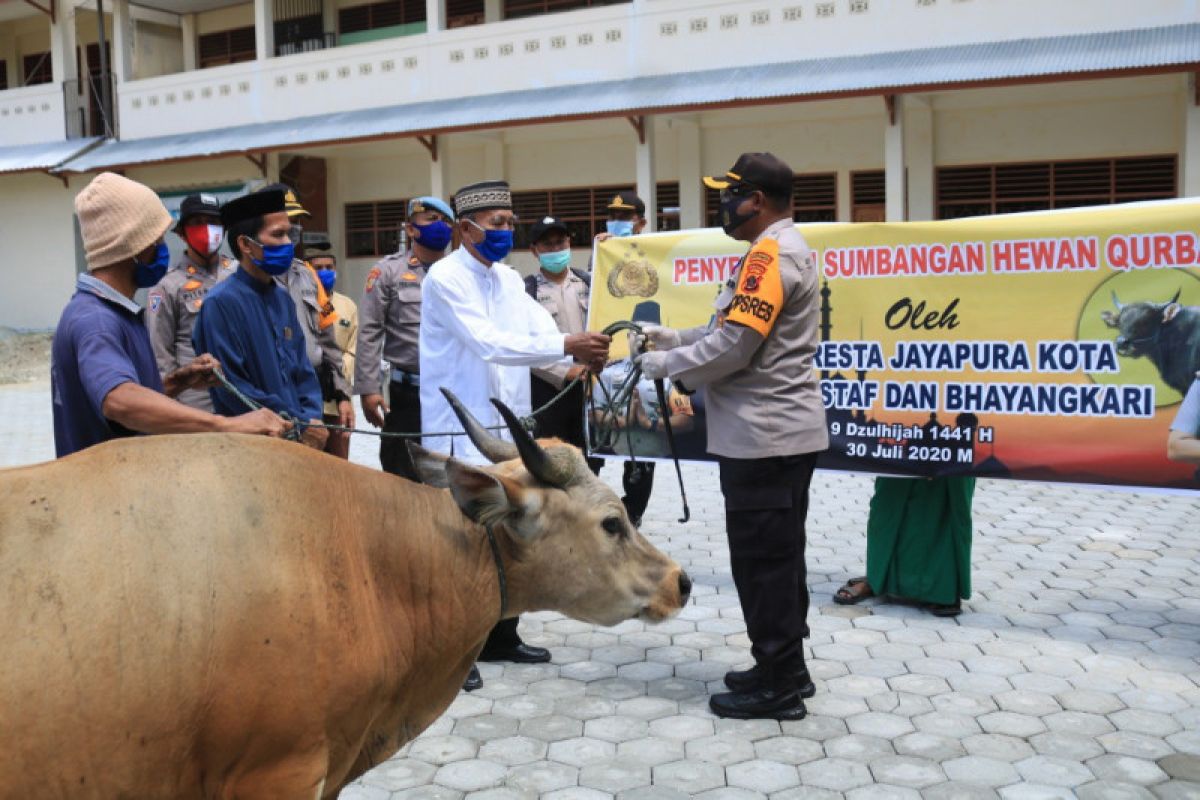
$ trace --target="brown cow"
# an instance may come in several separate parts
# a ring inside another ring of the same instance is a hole
[[[691,585],[683,571],[632,528],[617,497],[590,474],[578,450],[560,443],[537,444],[517,426],[513,429],[524,458],[481,469],[417,450],[423,476],[450,489],[415,484],[288,443],[243,435],[160,436],[112,441],[51,463],[0,472],[0,798],[327,798],[417,736],[450,704],[500,612],[500,567],[506,582],[507,616],[546,608],[606,626],[633,617],[654,621],[671,616],[685,601]],[[516,457],[517,448],[480,431],[483,452]],[[488,540],[487,523],[496,535],[498,561]],[[171,476],[189,476],[182,489]]]

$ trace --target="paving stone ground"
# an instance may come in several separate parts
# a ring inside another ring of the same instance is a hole
[[[819,689],[803,722],[729,721],[712,717],[706,703],[727,669],[748,665],[748,641],[729,570],[715,467],[691,464],[684,468],[693,520],[680,526],[678,492],[670,468],[660,469],[643,532],[687,568],[695,582],[694,599],[676,619],[656,626],[631,621],[607,630],[544,612],[522,618],[524,637],[554,653],[549,665],[482,664],[485,688],[459,698],[422,736],[342,793],[343,800],[398,800],[402,798],[547,798],[551,800],[706,798],[1086,798],[1200,798],[1200,497],[1004,481],[979,481],[974,510],[974,593],[961,617],[945,621],[902,605],[836,606],[829,596],[846,578],[863,572],[869,477],[819,472],[814,481],[809,522],[810,668]],[[47,385],[0,386],[0,466],[28,463],[53,457]],[[353,460],[378,467],[376,439],[355,438]],[[616,486],[619,470],[609,465],[602,475]]]

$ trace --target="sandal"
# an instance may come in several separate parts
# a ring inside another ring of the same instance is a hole
[[[957,601],[952,604],[936,604],[930,603],[925,606],[928,611],[935,617],[955,617],[962,614],[961,601]]]
[[[833,594],[833,602],[843,605],[852,605],[874,596],[865,576],[861,576],[849,580]],[[860,592],[855,592],[854,588],[861,585],[865,588]]]

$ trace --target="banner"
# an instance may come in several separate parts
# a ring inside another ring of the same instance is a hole
[[[1195,466],[1167,460],[1168,430],[1200,366],[1200,202],[1178,201],[916,223],[810,224],[796,226],[814,251],[818,282],[812,302],[820,306],[820,345],[815,357],[832,443],[820,466],[911,476],[963,475],[1088,483],[1200,488]],[[748,246],[708,229],[607,240],[596,247],[589,326],[598,331],[615,320],[638,319],[680,328],[712,324],[716,293],[736,270]],[[660,458],[669,456],[662,425],[664,412],[651,382],[643,381],[619,409],[606,406],[604,388],[619,387],[628,365],[626,341],[614,341],[614,362],[593,392],[596,406],[589,420],[601,451]],[[689,396],[672,389],[666,399],[682,458],[703,459],[705,455],[703,390]]]

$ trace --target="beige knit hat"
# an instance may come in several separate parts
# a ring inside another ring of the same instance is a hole
[[[80,226],[89,271],[119,263],[132,258],[146,249],[165,234],[172,222],[171,217],[156,194],[146,186],[117,174],[105,172],[98,175],[76,196],[74,203]]]

